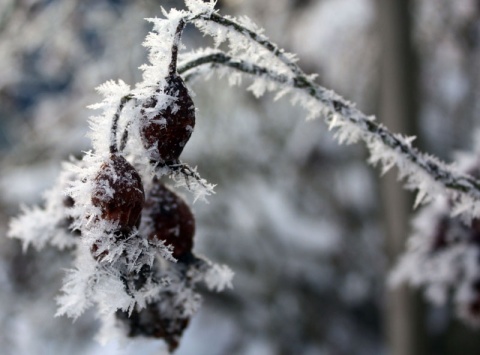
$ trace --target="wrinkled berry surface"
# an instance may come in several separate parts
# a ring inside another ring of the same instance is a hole
[[[195,230],[195,220],[192,211],[186,202],[179,196],[159,181],[155,181],[148,197],[145,203],[145,218],[148,225],[148,238],[152,240],[155,239],[163,240],[168,245],[173,246],[173,256],[177,259],[186,254],[191,252],[193,245],[193,241]]]
[[[145,117],[145,108],[155,107],[157,103],[156,98],[151,98],[144,106],[142,111],[143,117],[141,125],[141,135],[144,147],[151,152],[151,159],[155,162],[168,165],[177,163],[180,156],[193,131],[195,124],[195,108],[186,86],[182,78],[177,74],[166,77],[167,84],[164,89],[164,93],[174,98],[167,106],[151,119]]]
[[[111,154],[108,160],[101,165],[100,170],[94,180],[95,184],[92,197],[92,201],[93,205],[101,209],[101,218],[111,222],[117,222],[120,231],[128,232],[139,222],[145,199],[144,191],[141,179],[134,167],[121,155],[117,154]]]
[[[145,308],[139,311],[135,309],[130,315],[126,312],[121,311],[117,311],[116,315],[118,320],[122,321],[127,326],[128,336],[133,337],[143,336],[160,339],[164,339],[168,345],[170,353],[178,347],[180,339],[189,322],[189,318],[179,316],[177,317],[166,316],[161,312],[160,307],[156,304],[148,304]]]

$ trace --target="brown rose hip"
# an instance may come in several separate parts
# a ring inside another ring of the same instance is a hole
[[[195,231],[195,220],[192,211],[186,202],[179,196],[158,180],[155,180],[149,195],[145,203],[145,210],[144,217],[148,227],[148,237],[151,241],[156,239],[165,241],[165,244],[173,246],[173,256],[177,259],[184,257],[191,253],[193,246],[193,239]]]
[[[158,304],[148,304],[145,308],[139,311],[136,308],[130,315],[126,312],[121,311],[117,311],[116,315],[117,319],[121,321],[126,325],[127,335],[130,337],[142,336],[160,339],[164,339],[172,353],[178,346],[182,335],[189,323],[189,318],[175,314],[168,316],[162,313],[161,308]],[[170,294],[165,294],[163,298],[173,298]],[[168,301],[173,303],[173,299]]]
[[[108,160],[102,164],[99,171],[94,180],[95,185],[92,196],[92,204],[101,210],[101,218],[114,223],[118,223],[118,231],[129,233],[133,227],[138,225],[145,199],[142,181],[139,175],[133,166],[120,154],[111,154]]]
[[[154,97],[150,98],[143,106],[141,110],[142,116],[140,129],[141,137],[144,146],[150,153],[150,159],[154,162],[163,165],[170,165],[177,164],[180,156],[193,131],[195,124],[195,108],[186,86],[183,80],[178,74],[174,73],[167,76],[164,91],[166,95],[173,97],[166,107],[157,113],[154,117],[150,118],[146,117],[146,110],[157,105],[157,99]]]

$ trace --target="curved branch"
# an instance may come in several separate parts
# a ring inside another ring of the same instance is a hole
[[[269,78],[269,79],[282,84],[287,84],[292,82],[292,79],[285,75],[276,73],[275,72],[261,66],[238,59],[232,57],[221,51],[209,54],[197,58],[188,62],[181,63],[178,68],[178,73],[183,74],[204,64],[221,64],[254,76],[263,76]]]
[[[284,75],[275,73],[266,68],[256,65],[240,59],[236,59],[222,52],[202,56],[182,64],[177,71],[184,74],[202,65],[223,65],[257,77],[263,77],[284,85],[289,85],[304,92],[322,104],[327,114],[327,120],[331,127],[339,127],[340,131],[343,125],[348,124],[354,125],[361,133],[360,137],[366,142],[371,151],[375,143],[380,143],[391,152],[392,156],[397,153],[407,162],[412,165],[408,167],[399,166],[403,175],[409,177],[412,182],[417,182],[414,176],[415,168],[424,172],[435,182],[439,183],[446,189],[456,193],[460,196],[469,197],[475,201],[480,200],[480,182],[468,175],[460,174],[452,170],[445,164],[432,157],[425,155],[409,144],[411,140],[392,133],[384,126],[375,122],[369,117],[338,95],[314,83],[303,75],[294,77],[293,80]],[[381,161],[387,170],[391,162],[386,161],[381,157],[372,157],[374,162]],[[416,183],[415,188],[422,189]],[[396,161],[395,165],[403,165]]]

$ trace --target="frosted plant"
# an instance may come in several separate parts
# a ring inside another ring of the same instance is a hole
[[[396,165],[408,189],[418,190],[417,204],[428,202],[436,196],[443,196],[453,212],[469,223],[475,223],[480,211],[480,183],[472,176],[420,152],[411,145],[414,138],[393,134],[338,95],[316,84],[314,75],[307,75],[297,66],[295,56],[280,49],[263,35],[263,30],[246,18],[237,19],[219,15],[214,8],[215,1],[186,0],[187,10],[163,11],[164,18],[149,19],[154,28],[143,43],[149,50],[149,63],[143,66],[143,80],[133,88],[121,81],[109,81],[97,89],[105,99],[91,108],[102,110],[101,114],[90,119],[92,149],[80,160],[67,163],[55,188],[46,195],[44,207],[25,208],[22,214],[11,222],[9,236],[21,239],[26,247],[31,244],[39,250],[48,243],[59,248],[70,248],[75,255],[73,268],[67,273],[58,302],[58,314],[77,318],[89,307],[95,307],[103,325],[100,334],[103,341],[114,334],[163,338],[174,351],[191,317],[199,307],[200,297],[195,288],[200,281],[217,292],[231,286],[232,272],[228,267],[215,264],[193,253],[195,223],[190,207],[173,189],[183,187],[193,193],[195,199],[203,199],[212,194],[214,186],[201,178],[196,169],[182,162],[180,156],[195,127],[195,106],[185,82],[214,71],[227,76],[230,84],[239,84],[245,75],[254,80],[248,89],[257,97],[269,91],[276,93],[276,100],[287,95],[293,103],[306,107],[308,120],[322,115],[340,143],[353,143],[363,140],[370,152],[369,163],[381,165],[384,172]],[[182,32],[188,23],[214,39],[214,47],[180,54]],[[476,262],[469,262],[462,268],[473,275],[477,273]],[[461,250],[450,254],[449,259],[467,251]],[[458,297],[468,298],[459,286]],[[173,188],[166,185],[168,177],[175,183]],[[459,281],[446,277],[455,287]],[[475,258],[475,253],[468,251],[469,258]]]
[[[177,54],[187,12],[172,11],[166,20],[153,20],[156,32],[149,35],[145,44],[150,48],[150,65],[144,67],[144,81],[132,89],[123,82],[110,81],[97,88],[105,99],[91,108],[102,110],[101,115],[90,118],[92,148],[81,160],[65,163],[63,171],[55,187],[45,195],[44,207],[24,208],[22,214],[11,222],[9,236],[21,238],[25,249],[31,244],[39,250],[47,244],[62,248],[70,248],[74,254],[74,267],[67,272],[58,302],[59,307],[57,314],[77,318],[88,308],[95,306],[101,320],[100,340],[105,341],[114,335],[154,337],[164,339],[172,352],[177,347],[181,336],[202,300],[195,286],[201,282],[213,290],[220,291],[231,286],[232,273],[228,267],[215,264],[193,252],[195,228],[194,216],[188,204],[164,180],[168,176],[178,185],[185,186],[199,199],[213,193],[213,186],[201,178],[194,168],[182,163],[179,158],[194,129],[195,123],[195,107],[184,81],[177,73]]]

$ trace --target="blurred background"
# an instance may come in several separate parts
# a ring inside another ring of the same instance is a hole
[[[394,172],[378,179],[379,171],[365,164],[367,155],[362,145],[338,146],[321,120],[305,122],[305,111],[267,95],[258,100],[241,87],[229,88],[227,81],[213,77],[207,81],[200,79],[191,84],[198,113],[196,129],[183,154],[183,161],[199,167],[200,174],[218,186],[208,205],[198,201],[193,206],[197,220],[196,250],[215,261],[228,264],[235,272],[234,289],[221,294],[204,293],[204,306],[189,327],[176,354],[335,354],[451,355],[480,353],[480,334],[455,320],[452,309],[428,306],[417,293],[407,289],[389,291],[385,281],[408,236],[413,196],[401,189]],[[42,192],[53,184],[63,160],[89,149],[87,118],[93,113],[85,107],[102,100],[93,88],[110,79],[121,79],[132,85],[141,80],[140,65],[146,62],[146,50],[140,45],[151,27],[143,18],[161,16],[160,6],[183,8],[183,1],[153,0],[1,0],[0,5],[0,342],[1,354],[158,354],[162,342],[146,341],[128,345],[112,344],[102,347],[93,339],[98,327],[92,310],[73,323],[70,319],[53,317],[64,271],[70,264],[71,253],[50,248],[22,252],[20,242],[5,238],[9,218],[17,214],[21,206],[41,203]],[[471,133],[479,118],[480,64],[480,1],[474,0],[218,0],[221,14],[246,15],[265,28],[270,39],[300,57],[299,64],[308,73],[319,73],[318,82],[354,102],[367,114],[376,114],[391,130],[417,136],[416,145],[450,162],[453,151],[471,148]],[[212,44],[192,27],[187,27],[183,41],[189,49]]]

